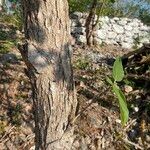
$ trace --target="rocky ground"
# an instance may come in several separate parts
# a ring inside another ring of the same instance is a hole
[[[111,88],[106,81],[106,76],[111,76],[112,69],[112,65],[116,56],[121,56],[129,51],[127,50],[111,46],[104,46],[97,48],[88,48],[84,46],[79,46],[75,45],[73,49],[73,63],[75,83],[77,91],[78,102],[79,102],[77,115],[74,121],[75,127],[76,138],[73,145],[73,150],[116,150],[141,149],[146,150],[150,149],[150,100],[149,89],[145,89],[133,82],[133,83],[125,81],[121,83],[121,87],[127,98],[128,105],[130,112],[130,117],[129,121],[125,127],[121,127],[121,122],[119,118],[119,109],[116,97],[112,94]],[[29,81],[24,72],[24,68],[26,68],[16,47],[12,46],[6,53],[1,48],[0,61],[0,133],[0,150],[31,150],[34,144],[34,123],[32,114],[33,112],[32,108],[31,91]],[[2,30],[6,32],[14,32],[13,28],[7,26],[7,30]],[[1,45],[6,42],[3,38],[1,41]],[[18,33],[15,31],[14,35],[18,37]]]

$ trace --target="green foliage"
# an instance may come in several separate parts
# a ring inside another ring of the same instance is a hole
[[[14,47],[14,44],[11,42],[7,41],[7,42],[0,45],[0,52],[1,54],[5,54],[9,52],[12,47]]]
[[[117,57],[115,63],[114,61],[113,70],[113,76],[114,80],[119,82],[120,80],[121,82],[124,76],[124,72],[122,64],[121,59],[120,57]]]
[[[88,59],[86,58],[82,58],[84,59],[78,59],[75,65],[75,67],[82,70],[86,70],[90,67],[90,63]]]
[[[97,0],[97,14],[103,15],[103,16],[106,15],[110,17],[128,17],[135,18],[135,17],[140,19],[145,23],[149,25],[150,23],[150,4],[149,6],[150,2],[149,0],[139,0],[138,4],[136,1],[131,1],[113,0]],[[89,10],[91,7],[92,1],[94,0],[68,0],[69,4],[70,12],[76,12],[74,11],[85,12],[89,12]]]
[[[129,114],[129,112],[127,107],[125,95],[123,93],[116,83],[114,83],[112,87],[114,92],[117,97],[119,102],[120,112],[121,119],[122,125],[125,125],[128,120]]]
[[[21,14],[21,10],[17,9],[16,9],[13,15],[9,14],[3,13],[0,14],[0,22],[2,22],[6,24],[12,25],[18,29],[19,30],[21,30],[23,25],[23,20],[21,19],[23,19]]]
[[[74,12],[77,11],[82,12],[86,12],[91,4],[91,0],[68,0],[69,4],[70,12]]]
[[[90,8],[91,8],[92,2],[94,0],[68,0],[69,4],[70,12],[76,12],[74,11],[85,12],[89,12]],[[98,0],[97,3],[97,13],[98,15],[100,11],[101,15],[107,15],[111,14],[111,11],[112,13],[114,8],[112,7],[114,2],[116,1],[114,0]]]
[[[5,128],[6,126],[4,121],[0,121],[0,135],[4,134],[5,130]]]
[[[113,67],[113,71],[112,75],[113,79],[111,79],[108,77],[107,76],[106,81],[112,86],[112,90],[115,94],[117,97],[119,103],[120,113],[121,121],[123,126],[125,125],[128,120],[129,116],[129,112],[127,107],[126,100],[125,96],[119,87],[117,83],[118,82],[122,81],[124,77],[124,72],[122,62],[120,57],[117,57],[115,62],[114,63]]]
[[[21,124],[22,118],[21,114],[22,116],[22,108],[23,110],[22,105],[18,104],[15,106],[10,108],[9,113],[11,123],[16,126],[20,126]]]

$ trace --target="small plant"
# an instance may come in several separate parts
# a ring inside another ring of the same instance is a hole
[[[128,110],[125,96],[121,90],[117,83],[118,82],[122,81],[124,77],[124,72],[122,62],[120,57],[117,57],[115,61],[113,66],[112,79],[108,77],[106,79],[108,83],[112,86],[112,91],[114,92],[118,99],[120,111],[121,122],[123,126],[125,125],[128,120],[129,116],[129,112]]]
[[[18,103],[18,104],[15,105],[17,106],[13,106],[9,108],[8,116],[10,117],[10,121],[12,124],[16,126],[20,126],[21,125],[22,117],[22,109],[23,111],[22,105]]]
[[[75,67],[81,69],[81,70],[85,70],[89,68],[90,66],[90,61],[86,58],[81,58],[83,59],[78,59],[75,65]]]

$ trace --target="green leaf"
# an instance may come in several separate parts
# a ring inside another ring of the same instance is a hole
[[[121,59],[120,57],[117,57],[114,63],[113,68],[113,76],[114,80],[119,82],[120,81],[122,80],[124,76],[124,72]]]
[[[113,83],[111,79],[110,79],[107,75],[106,80],[110,85],[113,85]]]
[[[123,126],[125,125],[128,120],[129,116],[129,112],[127,107],[126,100],[125,96],[121,90],[117,85],[118,84],[113,84],[113,91],[114,91],[116,96],[117,96],[119,102],[120,112],[121,121]]]

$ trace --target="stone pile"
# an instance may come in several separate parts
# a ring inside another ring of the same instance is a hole
[[[121,46],[124,48],[130,49],[131,48],[134,46],[142,47],[143,43],[149,43],[150,41],[150,26],[145,25],[139,20],[135,18],[134,19],[126,18],[117,18],[119,17],[110,18],[106,16],[102,16],[104,17],[100,17],[96,31],[94,33],[93,40],[99,45],[103,43],[116,45]],[[74,13],[70,15],[71,21],[71,33],[76,39],[77,43],[85,43],[86,41],[85,27],[85,23],[87,15],[86,13],[74,12],[76,13]],[[95,19],[97,17],[96,15]]]

